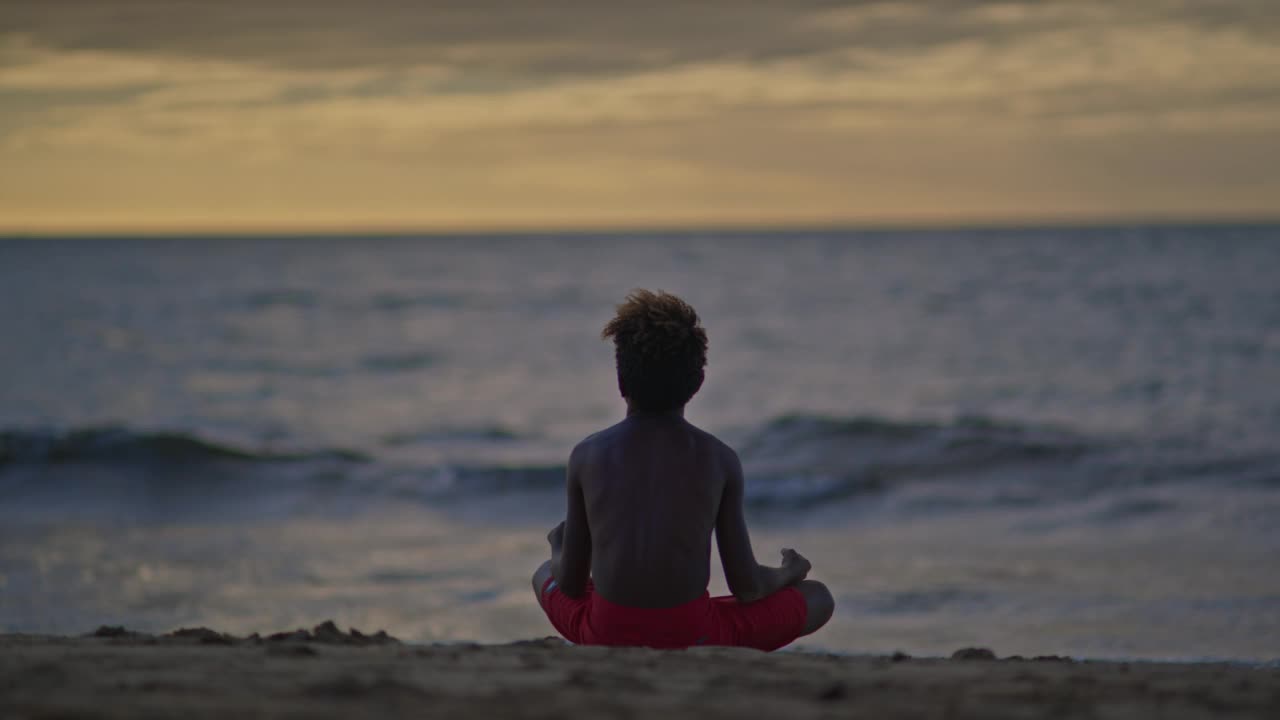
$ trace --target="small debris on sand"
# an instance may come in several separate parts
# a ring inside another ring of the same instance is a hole
[[[996,656],[994,652],[987,648],[968,647],[957,650],[951,656],[951,660],[970,661],[979,660],[977,661],[995,660]]]

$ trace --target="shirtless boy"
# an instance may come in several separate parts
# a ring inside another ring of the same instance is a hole
[[[567,518],[548,534],[552,557],[534,573],[532,584],[539,603],[556,629],[572,643],[680,648],[696,645],[737,645],[772,651],[822,627],[832,615],[835,602],[824,584],[806,579],[811,563],[793,550],[783,549],[781,567],[758,565],[752,550],[743,511],[744,481],[740,460],[729,446],[683,419],[684,406],[703,384],[707,337],[693,308],[672,294],[637,290],[628,296],[602,334],[615,342],[618,386],[628,408],[622,422],[588,437],[573,449],[567,470]],[[713,531],[731,596],[711,598],[707,592]]]

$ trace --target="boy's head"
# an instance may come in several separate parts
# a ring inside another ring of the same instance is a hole
[[[639,289],[632,292],[617,309],[617,315],[604,328],[602,337],[614,340],[619,390],[634,409],[646,411],[667,411],[682,408],[702,386],[706,361],[707,337],[694,308],[670,293]]]

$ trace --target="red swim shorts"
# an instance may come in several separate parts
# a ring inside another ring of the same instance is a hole
[[[807,607],[803,595],[790,586],[754,603],[742,604],[731,596],[711,598],[708,594],[678,607],[655,609],[633,608],[610,603],[596,592],[590,580],[582,597],[570,598],[560,591],[555,578],[546,581],[539,596],[541,606],[554,627],[565,638],[575,644],[641,646],[666,649],[677,649],[700,645],[741,646],[770,651],[783,647],[801,636],[807,619]]]

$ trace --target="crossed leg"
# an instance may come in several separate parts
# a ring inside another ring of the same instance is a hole
[[[806,604],[807,611],[805,627],[802,634],[807,635],[814,633],[829,621],[834,611],[834,599],[828,588],[821,582],[813,580],[804,580],[794,586],[804,597]]]
[[[546,583],[552,576],[552,560],[547,560],[539,566],[531,578],[532,588],[539,605],[541,604],[541,592]]]

